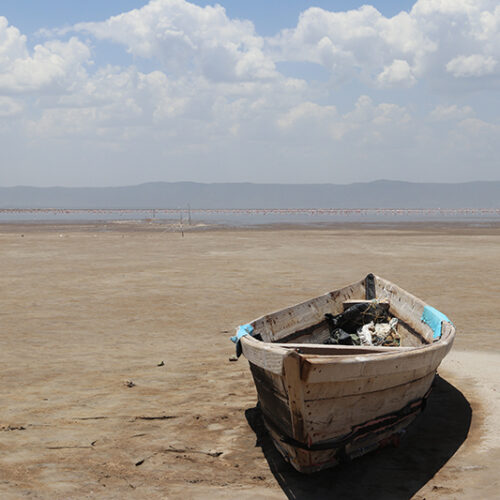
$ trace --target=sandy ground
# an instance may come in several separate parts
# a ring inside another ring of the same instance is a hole
[[[0,313],[0,499],[25,498],[60,499],[76,498],[266,499],[349,498],[499,498],[500,445],[499,306],[500,225],[469,227],[460,225],[348,226],[317,229],[276,229],[189,231],[184,236],[153,225],[104,224],[70,226],[0,225],[0,271],[2,291]],[[333,470],[311,476],[297,474],[279,458],[262,431],[255,408],[256,396],[246,360],[228,361],[234,350],[228,339],[235,327],[256,317],[360,279],[371,271],[399,284],[447,314],[458,328],[456,345],[439,370],[441,376],[427,408],[397,449],[385,449]]]

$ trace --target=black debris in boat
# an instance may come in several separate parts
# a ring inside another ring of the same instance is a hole
[[[331,331],[330,336],[323,344],[332,345],[360,345],[361,343],[358,334],[350,334],[340,328],[336,328],[332,333]]]
[[[347,332],[352,334],[356,333],[359,328],[368,323],[372,322],[377,323],[388,322],[389,318],[386,306],[374,300],[373,302],[356,304],[350,307],[342,313],[335,316],[329,313],[325,314],[325,319],[327,320],[331,334],[338,328],[340,328]]]
[[[398,320],[389,315],[386,303],[381,303],[376,300],[355,304],[347,309],[342,313],[337,315],[325,314],[325,318],[328,324],[330,337],[323,343],[329,345],[370,345],[400,346],[400,338],[397,332],[397,326]]]

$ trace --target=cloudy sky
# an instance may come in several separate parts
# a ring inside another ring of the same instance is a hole
[[[81,3],[64,0],[2,0],[0,7],[0,185],[75,186],[126,185],[152,181],[342,183],[387,179],[433,182],[459,182],[473,180],[500,180],[500,5],[498,0],[373,0],[370,5],[354,0],[253,0],[189,1],[181,0],[87,0]]]

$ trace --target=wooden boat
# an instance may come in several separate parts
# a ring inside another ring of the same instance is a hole
[[[408,426],[423,409],[439,364],[451,348],[455,334],[455,327],[443,314],[389,281],[371,274],[361,281],[291,307],[263,316],[240,328],[233,340],[249,362],[265,424],[277,449],[298,471],[308,473],[334,466],[341,461],[359,456],[391,442]],[[388,303],[388,313],[398,319],[397,332],[400,338],[400,347],[324,345],[324,341],[330,334],[325,314],[337,315],[354,303],[375,300]]]

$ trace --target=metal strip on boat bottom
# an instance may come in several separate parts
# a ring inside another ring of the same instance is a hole
[[[289,436],[282,436],[281,441],[294,447],[311,451],[320,451],[344,447],[352,442],[370,434],[378,434],[391,427],[393,427],[410,416],[418,413],[424,411],[427,399],[432,389],[432,385],[422,399],[414,400],[398,411],[371,420],[353,427],[352,431],[348,434],[339,438],[321,443],[308,445],[309,444],[300,442]]]

